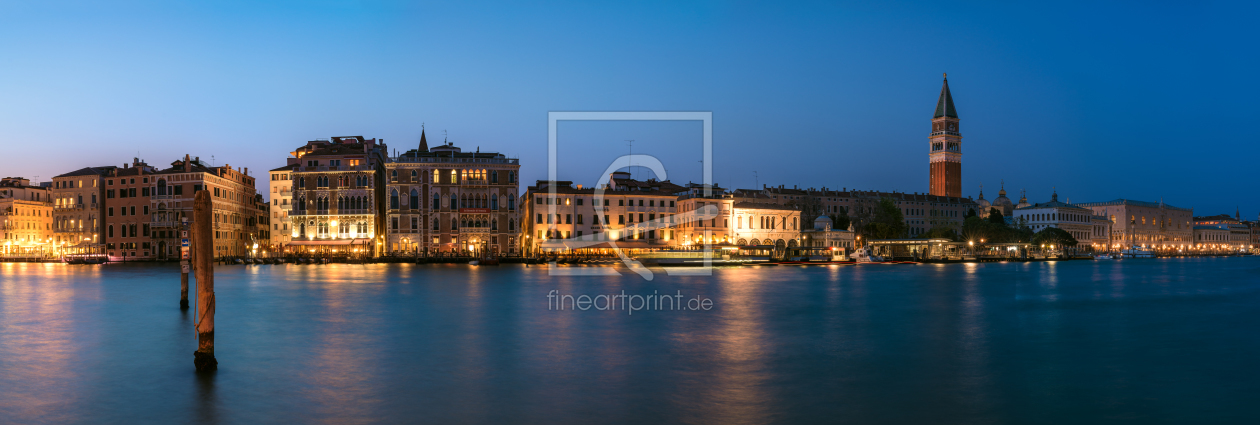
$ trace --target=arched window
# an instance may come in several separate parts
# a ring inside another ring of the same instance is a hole
[[[108,233],[107,231],[108,237],[114,237],[114,227],[112,224],[108,226]]]
[[[440,174],[439,170],[434,169],[433,172],[432,183],[439,183],[440,181]]]
[[[418,173],[416,170],[412,170],[411,175],[413,181],[417,179],[418,175]]]
[[[491,201],[490,209],[494,210],[498,210],[499,201],[499,197],[492,197],[490,201]]]
[[[457,195],[453,193],[450,196],[450,202],[448,206],[449,208],[453,209],[457,208],[458,203],[457,202]]]
[[[455,230],[459,228],[459,220],[455,218],[452,218],[452,221],[451,226],[452,230]]]
[[[300,177],[298,180],[298,184],[299,188],[305,189],[306,187],[305,183],[305,179],[304,177]]]
[[[157,185],[157,189],[158,195],[167,195],[167,184],[165,179],[159,179]]]
[[[492,219],[491,222],[491,230],[498,230],[497,221],[497,219]]]
[[[342,210],[347,209],[346,207],[345,198],[342,196],[338,196],[338,211]]]
[[[400,202],[398,193],[396,189],[391,189],[390,202],[390,208],[395,210],[399,208],[399,202]]]
[[[431,207],[432,210],[436,210],[439,208],[440,204],[440,196],[438,193],[434,192]]]
[[[515,230],[514,219],[509,219],[508,226],[508,231],[513,231]]]
[[[419,192],[413,188],[410,194],[410,209],[415,210],[419,209],[420,207]]]

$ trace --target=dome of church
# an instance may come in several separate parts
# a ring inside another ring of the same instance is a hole
[[[981,186],[977,202],[979,210],[979,215],[983,217],[988,215],[988,212],[991,206],[990,202],[984,198],[983,191],[983,187]]]
[[[999,192],[999,196],[992,202],[992,207],[999,209],[1003,214],[1005,216],[1010,216],[1014,209],[1014,204],[1006,195],[1003,184],[1002,188]]]
[[[1016,208],[1022,208],[1027,207],[1032,205],[1027,201],[1027,200],[1026,196],[1023,190],[1021,190],[1021,198],[1019,202],[1016,206]]]
[[[830,231],[833,225],[833,221],[829,217],[825,216],[820,216],[814,220],[814,229],[824,231]]]

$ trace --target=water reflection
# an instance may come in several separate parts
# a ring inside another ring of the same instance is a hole
[[[696,399],[683,399],[689,404],[693,403],[711,408],[702,409],[688,408],[682,409],[690,415],[682,417],[685,422],[738,423],[765,423],[769,420],[766,404],[770,401],[761,390],[768,378],[766,360],[767,351],[763,315],[767,307],[765,297],[769,286],[778,282],[753,269],[722,269],[721,297],[713,301],[722,307],[710,312],[718,315],[714,329],[709,330],[711,352],[707,354],[712,360],[711,381],[698,388],[690,388],[697,393]]]
[[[217,269],[217,374],[193,374],[191,315],[178,309],[178,269],[155,265],[80,266],[0,264],[0,423],[106,422],[247,423],[440,422],[643,422],[1064,423],[1080,417],[1120,418],[1134,422],[1227,422],[1244,414],[1260,392],[1260,342],[1253,335],[1260,322],[1259,259],[1030,263],[966,265],[723,268],[710,278],[659,275],[652,283],[634,277],[550,277],[545,268],[388,265],[230,266]],[[552,289],[571,294],[681,292],[713,298],[716,308],[704,313],[548,312],[546,293]]]

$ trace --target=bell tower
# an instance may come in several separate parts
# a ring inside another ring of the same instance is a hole
[[[961,197],[961,136],[958,125],[959,121],[948,85],[947,75],[945,78],[932,121],[932,129],[929,135],[930,149],[929,157],[930,163],[930,195]]]

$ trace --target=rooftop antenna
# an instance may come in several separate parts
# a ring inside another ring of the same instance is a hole
[[[633,145],[634,139],[626,139],[629,145],[629,154],[630,154],[627,158],[628,163],[627,167],[629,172],[631,176],[631,180],[633,180],[633,166],[632,162],[633,152]]]
[[[755,190],[756,186],[759,186],[759,177],[757,171],[753,171],[755,179],[755,183],[754,188]]]

